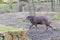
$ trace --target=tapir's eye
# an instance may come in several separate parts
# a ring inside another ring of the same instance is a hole
[[[32,17],[28,16],[27,19],[28,19]]]
[[[30,18],[30,16],[27,17]]]

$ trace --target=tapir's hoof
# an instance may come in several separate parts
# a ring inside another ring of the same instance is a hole
[[[59,31],[57,29],[53,29],[55,31]]]

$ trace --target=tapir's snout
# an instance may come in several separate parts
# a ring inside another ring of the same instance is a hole
[[[27,20],[25,19],[22,21],[25,22]]]

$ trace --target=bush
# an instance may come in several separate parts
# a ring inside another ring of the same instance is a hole
[[[53,15],[53,19],[58,20],[60,20],[60,13],[56,14],[54,17]]]
[[[50,13],[46,15],[49,16],[51,19],[56,20],[60,20],[60,13]]]

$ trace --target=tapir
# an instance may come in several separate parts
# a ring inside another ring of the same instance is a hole
[[[27,21],[31,22],[32,25],[31,24],[29,28],[30,30],[33,25],[35,25],[36,29],[38,24],[40,25],[44,25],[42,24],[46,25],[46,29],[47,31],[49,27],[50,28],[53,29],[51,25],[50,26],[51,22],[50,19],[46,16],[27,16],[25,20],[29,20]]]

